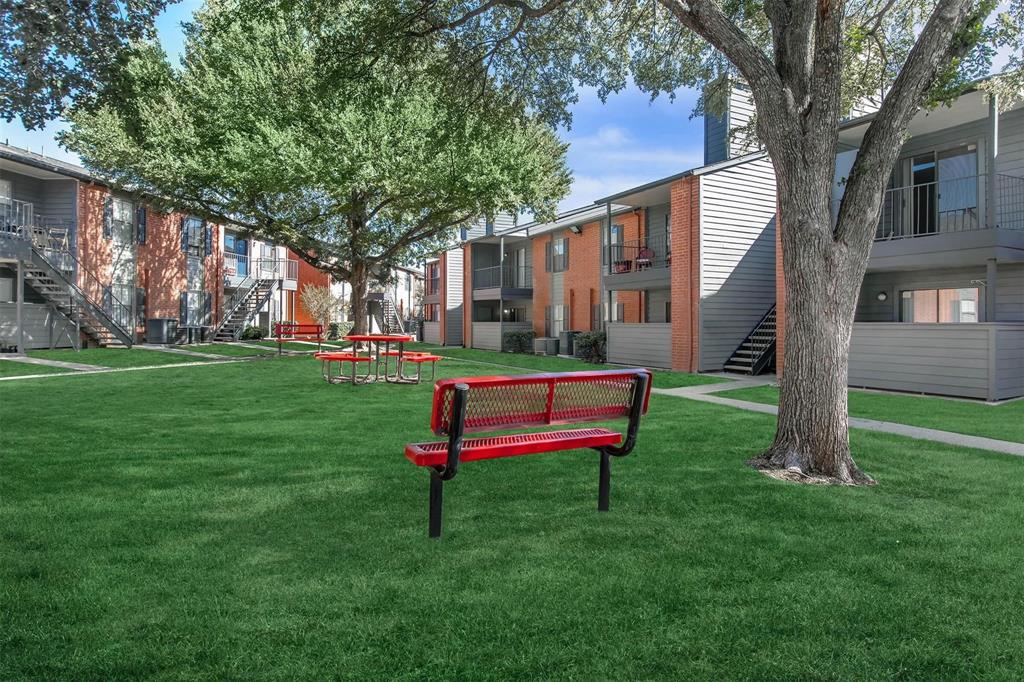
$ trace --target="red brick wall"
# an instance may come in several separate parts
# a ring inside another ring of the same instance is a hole
[[[566,231],[569,241],[569,266],[563,277],[565,304],[567,308],[567,329],[591,331],[592,306],[597,304],[600,300],[601,260],[601,221],[584,224],[579,235]],[[535,251],[534,263],[538,263]],[[543,321],[543,308],[540,312]],[[543,259],[543,249],[540,257]]]
[[[672,266],[671,270],[672,358],[673,369],[690,372],[698,370],[699,334],[699,275],[700,271],[699,252],[699,177],[689,177],[676,181],[671,188],[671,216]]]
[[[623,313],[622,322],[631,323],[641,323],[642,299],[642,293],[638,291],[622,291],[615,294],[615,303],[623,305]],[[644,211],[641,209],[634,213],[625,214],[613,218],[613,224],[623,224],[623,242],[629,242],[640,238],[644,221]]]
[[[181,249],[181,221],[183,216],[178,213],[165,214],[147,208],[147,225],[146,244],[138,246],[138,281],[140,286],[146,289],[147,317],[168,317],[177,319],[180,314],[180,294],[186,289],[186,255]],[[207,263],[207,287],[217,282],[217,290],[222,291],[222,274],[218,266]],[[215,319],[220,319],[217,315],[219,308],[215,294]]]
[[[439,280],[438,292],[439,310],[438,321],[439,319],[439,338],[442,345],[446,344],[447,306],[447,283],[448,279],[447,274],[448,265],[446,252],[442,252],[439,256],[438,266],[437,268]]]
[[[112,257],[110,241],[103,239],[103,216],[105,202],[110,193],[107,188],[83,183],[79,183],[78,200],[77,247],[80,264],[99,279],[99,283],[80,273],[78,284],[94,300],[102,300],[102,286],[108,284]]]
[[[550,293],[551,273],[546,271],[545,244],[550,242],[550,235],[544,235],[531,240],[533,264],[533,324],[535,335],[542,338],[545,333],[545,307],[551,304]],[[573,256],[570,245],[570,258]]]
[[[319,324],[319,320],[313,318],[305,309],[301,301],[301,295],[304,287],[309,286],[329,287],[331,282],[330,275],[315,268],[289,249],[288,257],[298,260],[298,274],[297,287],[295,295],[295,321],[300,324]]]

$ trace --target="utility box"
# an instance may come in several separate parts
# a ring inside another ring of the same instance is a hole
[[[146,342],[156,344],[172,344],[177,336],[178,320],[173,318],[148,318],[146,324]]]
[[[559,342],[559,351],[561,355],[573,356],[575,347],[575,337],[582,332],[578,330],[567,330],[560,333]]]
[[[552,337],[541,337],[534,340],[534,353],[538,355],[547,355],[554,356],[558,354],[559,346],[559,339]]]

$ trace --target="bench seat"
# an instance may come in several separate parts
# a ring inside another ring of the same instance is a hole
[[[622,440],[622,433],[604,428],[586,428],[578,429],[464,439],[459,457],[460,461],[471,461],[566,450],[600,447],[618,445]],[[404,452],[408,459],[418,466],[444,466],[448,456],[448,441],[407,444]]]
[[[327,352],[321,352],[313,354],[315,359],[326,361],[353,362],[370,362],[372,358],[368,356],[360,356],[349,353],[339,352],[335,353]]]

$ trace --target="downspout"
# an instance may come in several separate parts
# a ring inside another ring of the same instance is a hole
[[[997,186],[998,178],[997,169],[999,137],[999,121],[998,94],[990,94],[989,99],[989,120],[986,161],[987,165],[985,198],[986,202],[986,223],[988,228],[997,227],[998,216],[997,205]]]

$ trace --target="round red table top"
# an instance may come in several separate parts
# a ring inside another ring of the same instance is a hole
[[[358,335],[348,335],[344,337],[345,340],[355,342],[411,342],[415,339],[410,335],[366,334],[360,334]]]

